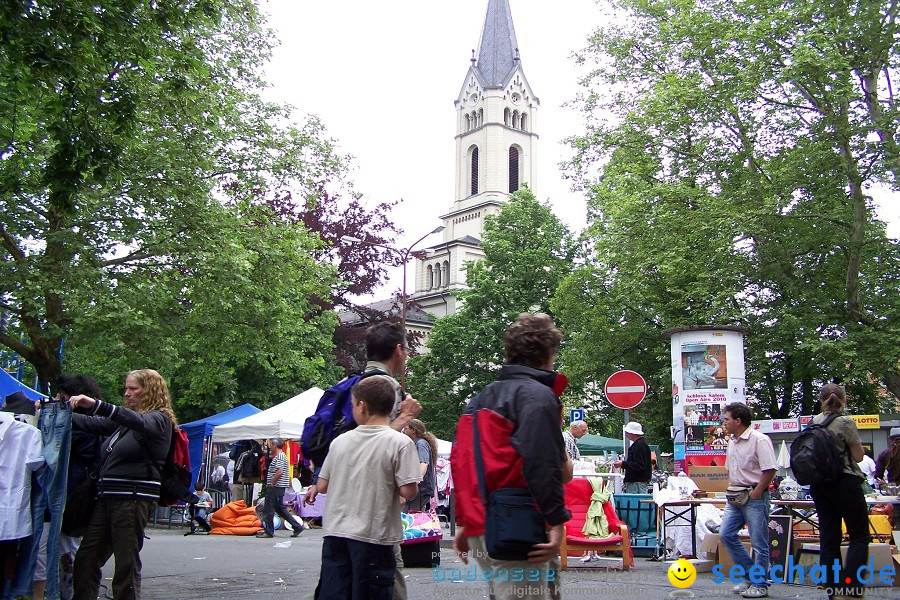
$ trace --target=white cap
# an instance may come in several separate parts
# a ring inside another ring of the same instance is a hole
[[[895,427],[890,430],[889,434],[889,438],[900,437],[900,427]]]
[[[643,436],[644,434],[641,424],[637,422],[631,421],[624,427],[624,431],[631,434]]]

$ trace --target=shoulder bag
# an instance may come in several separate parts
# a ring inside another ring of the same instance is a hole
[[[488,554],[492,559],[522,561],[527,560],[528,554],[534,545],[547,542],[547,527],[544,519],[538,510],[531,494],[526,488],[503,488],[495,491],[488,496],[477,421],[478,407],[473,416],[473,431],[476,469],[482,503],[486,498],[485,531],[485,546]]]

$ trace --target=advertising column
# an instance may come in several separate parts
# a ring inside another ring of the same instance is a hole
[[[725,326],[721,327],[699,327],[675,329],[664,332],[671,340],[672,396],[674,435],[674,472],[690,472],[690,466],[724,466],[727,447],[727,435],[721,424],[724,406],[732,401],[745,402],[746,388],[743,337],[746,329]]]

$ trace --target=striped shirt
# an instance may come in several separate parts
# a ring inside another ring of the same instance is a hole
[[[580,460],[581,456],[575,438],[570,431],[563,432],[563,436],[566,451],[570,458],[574,461]]]
[[[272,460],[269,466],[268,471],[269,483],[271,483],[271,478],[279,468],[282,470],[281,474],[274,487],[285,488],[289,487],[290,481],[288,471],[288,461],[284,451],[279,451],[277,455]]]

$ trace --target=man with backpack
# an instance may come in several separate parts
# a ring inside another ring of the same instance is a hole
[[[391,382],[396,394],[395,402],[389,416],[389,427],[401,433],[408,423],[422,412],[422,406],[418,401],[402,389],[400,384],[394,377],[400,375],[405,371],[408,352],[406,334],[401,324],[383,321],[370,326],[367,331],[366,342],[367,363],[363,372],[356,380],[374,375],[382,375]],[[399,543],[393,547],[397,565],[394,574],[393,599],[398,600],[406,600],[407,596],[405,580],[401,570],[403,564]],[[304,445],[308,442],[306,438],[307,431],[304,427]],[[315,474],[317,474],[322,464],[316,464]],[[313,597],[318,598],[318,585]],[[340,435],[336,430],[332,436]],[[307,454],[306,447],[303,455]]]
[[[751,568],[758,565],[763,568],[762,578],[737,584],[733,591],[747,598],[768,597],[769,549],[768,520],[770,509],[769,487],[775,475],[777,466],[773,445],[769,437],[751,428],[752,412],[744,403],[735,402],[727,405],[724,410],[723,426],[731,436],[728,446],[726,461],[730,484],[728,491],[729,500],[724,513],[720,531],[720,539],[735,563],[743,568],[745,573],[749,573]],[[747,524],[754,558],[750,556],[737,534]]]

